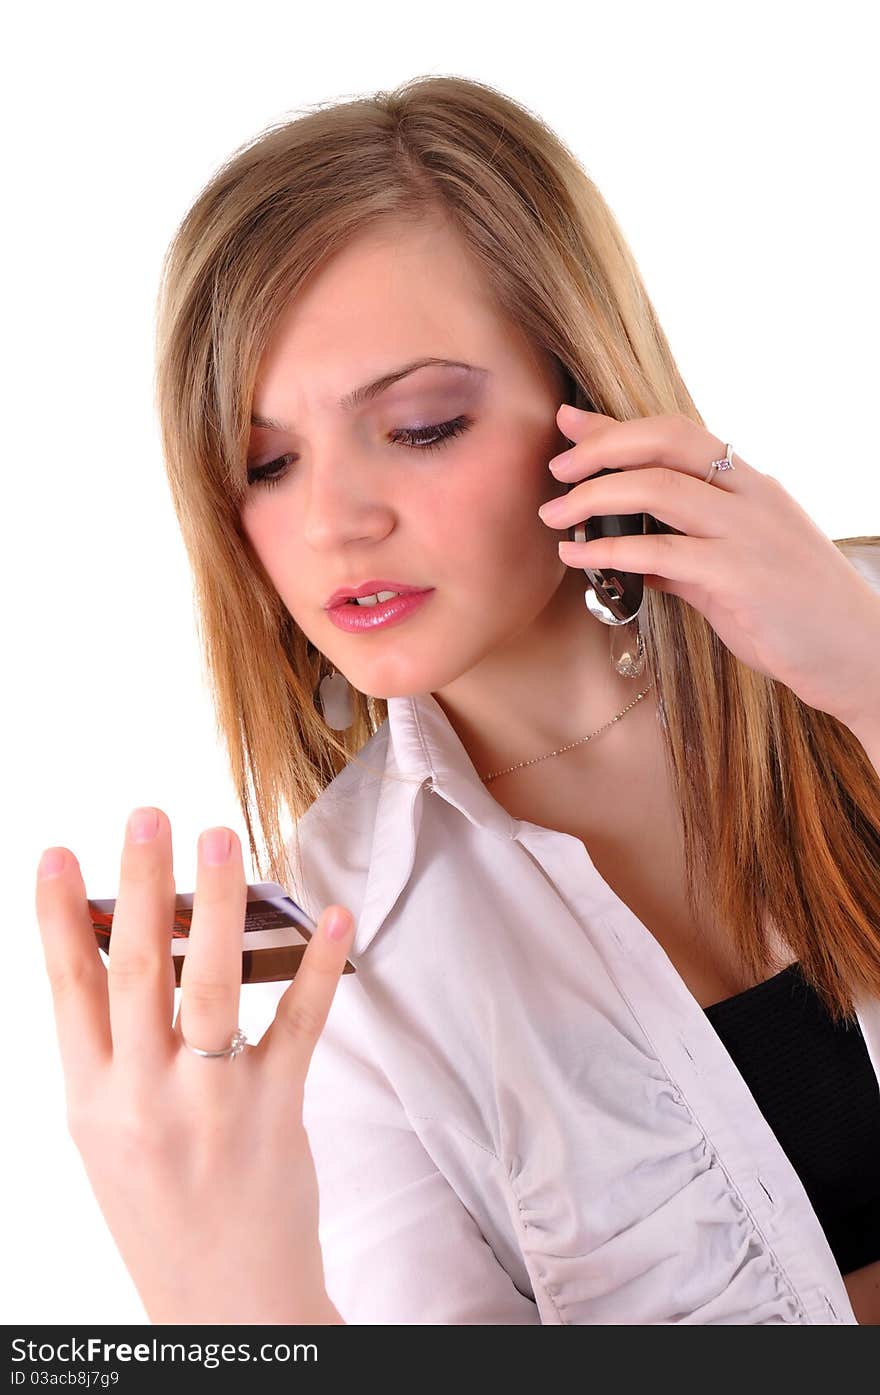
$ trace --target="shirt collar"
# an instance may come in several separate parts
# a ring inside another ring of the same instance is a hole
[[[366,950],[406,886],[412,873],[424,794],[431,788],[477,827],[507,840],[514,838],[516,820],[496,801],[480,778],[446,714],[431,693],[387,698],[387,739],[385,771],[375,807],[374,830],[365,894],[352,946],[353,958]]]

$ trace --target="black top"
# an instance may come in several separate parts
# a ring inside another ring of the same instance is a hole
[[[880,1258],[880,1089],[859,1025],[834,1024],[820,998],[794,963],[764,982],[704,1009],[804,1186],[843,1275]]]

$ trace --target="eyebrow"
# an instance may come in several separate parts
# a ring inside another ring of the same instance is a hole
[[[476,375],[487,375],[489,370],[461,361],[436,357],[425,357],[410,362],[385,374],[371,382],[356,388],[339,399],[338,406],[342,411],[350,411],[363,404],[376,398],[394,383],[424,367],[431,366],[461,369]],[[293,432],[293,426],[278,419],[257,414],[251,414],[251,426],[283,432]]]

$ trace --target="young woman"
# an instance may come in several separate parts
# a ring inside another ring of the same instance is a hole
[[[880,1322],[880,596],[780,485],[702,423],[611,211],[572,154],[534,115],[482,83],[433,76],[375,96],[311,111],[237,150],[188,211],[168,252],[158,316],[157,400],[171,490],[194,571],[205,651],[254,858],[259,820],[269,873],[321,920],[292,985],[264,985],[275,1019],[255,1045],[238,1031],[245,873],[234,833],[204,834],[177,1023],[167,936],[174,893],[168,816],[148,809],[125,843],[108,972],[98,957],[76,858],[61,848],[37,884],[37,905],[64,1059],[70,1126],[111,1229],[153,1321],[223,1322],[752,1324]],[[597,518],[616,536],[557,544]]]

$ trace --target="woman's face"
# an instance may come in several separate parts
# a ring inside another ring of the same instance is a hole
[[[557,366],[539,362],[517,328],[499,320],[461,243],[445,226],[364,236],[336,255],[280,318],[259,370],[252,413],[285,424],[283,429],[252,426],[249,474],[283,456],[274,484],[251,483],[241,512],[242,526],[290,614],[307,636],[360,691],[380,698],[441,690],[526,630],[546,608],[568,570],[557,554],[558,535],[536,516],[540,504],[563,489],[548,471],[548,460],[570,444],[554,420],[564,394]],[[374,579],[396,581],[432,592],[407,618],[354,633],[337,627],[325,606],[333,591]],[[472,368],[426,366],[401,378],[376,395],[346,408],[339,398],[422,357],[453,359]],[[437,425],[457,423],[434,448],[417,443],[438,437]]]

